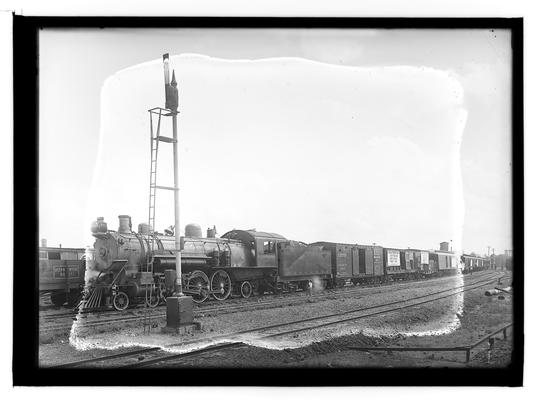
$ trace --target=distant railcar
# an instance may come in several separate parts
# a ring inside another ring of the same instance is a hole
[[[454,252],[437,250],[430,252],[430,267],[433,273],[442,276],[447,275],[451,275],[456,274],[460,272],[460,264],[457,256]]]
[[[414,251],[408,250],[400,250],[400,260],[401,268],[409,278],[417,278],[419,274],[419,271],[416,265]]]
[[[472,254],[464,254],[460,257],[463,264],[463,273],[465,274],[483,270],[485,269],[485,265],[486,259],[482,257]]]
[[[85,267],[86,269],[85,258],[86,249],[80,248],[39,247],[39,293],[42,295],[49,295],[51,302],[55,305],[60,306],[66,303],[71,306],[76,304],[84,287]]]
[[[413,251],[390,248],[384,248],[384,261],[386,277],[390,280],[399,280],[414,279],[418,277],[418,270],[414,261],[416,258]]]
[[[429,252],[420,250],[413,250],[414,266],[418,273],[422,275],[431,275],[434,271],[431,269],[429,259]]]

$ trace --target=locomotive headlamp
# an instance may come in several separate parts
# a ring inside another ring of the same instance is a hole
[[[99,255],[102,259],[103,258],[105,257],[107,253],[107,249],[103,247],[102,247],[100,248],[99,249]]]

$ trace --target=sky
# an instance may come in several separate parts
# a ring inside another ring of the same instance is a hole
[[[42,30],[40,36],[39,233],[51,245],[82,247],[92,244],[88,222],[102,215],[112,230],[117,228],[117,214],[131,214],[134,226],[147,220],[149,160],[149,125],[147,109],[164,104],[161,55],[168,51],[179,82],[180,122],[181,225],[196,221],[204,229],[215,224],[220,234],[234,228],[254,228],[309,242],[320,240],[382,244],[397,247],[437,248],[440,241],[454,240],[458,249],[485,254],[489,245],[499,253],[511,247],[511,207],[510,48],[508,31],[468,30],[194,30]],[[173,206],[170,194],[158,192],[157,230],[173,224]],[[161,184],[171,183],[171,158],[163,152],[159,177]]]

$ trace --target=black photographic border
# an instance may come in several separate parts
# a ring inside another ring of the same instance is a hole
[[[13,385],[36,386],[119,386],[325,386],[521,386],[523,382],[524,340],[524,260],[523,81],[523,18],[306,18],[284,17],[29,17],[13,15],[14,141],[13,167],[14,173],[13,282]],[[38,185],[39,111],[38,107],[39,83],[39,31],[43,28],[261,28],[361,29],[365,28],[408,29],[510,29],[512,34],[512,219],[515,274],[514,291],[514,347],[511,366],[501,369],[451,368],[408,368],[290,369],[161,369],[138,370],[86,369],[50,369],[38,367],[38,268]],[[28,284],[33,276],[34,287]],[[27,269],[34,265],[33,274]]]

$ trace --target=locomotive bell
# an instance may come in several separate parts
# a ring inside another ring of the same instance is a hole
[[[208,228],[207,231],[207,238],[215,238],[217,233],[216,231],[216,227],[215,226],[212,228]]]

